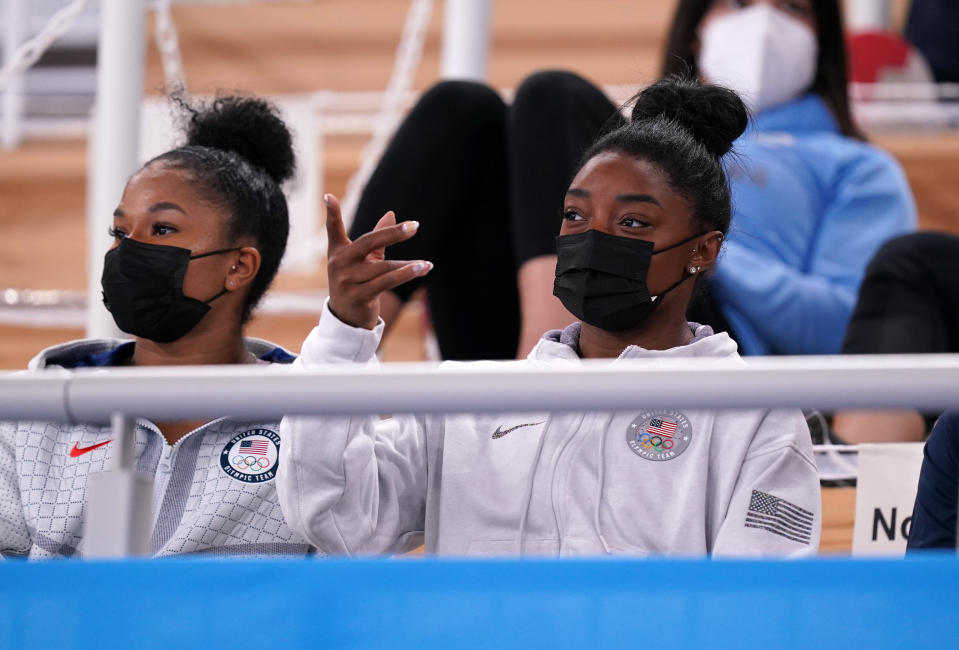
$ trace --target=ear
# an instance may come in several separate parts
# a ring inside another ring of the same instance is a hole
[[[687,264],[687,271],[689,267],[696,268],[695,274],[699,274],[703,273],[711,268],[717,259],[724,237],[723,233],[716,231],[711,231],[702,236],[697,242]]]
[[[250,285],[260,269],[261,261],[261,257],[259,251],[254,247],[248,246],[241,248],[238,252],[237,258],[231,266],[226,276],[224,288],[229,291],[234,291],[239,290]]]

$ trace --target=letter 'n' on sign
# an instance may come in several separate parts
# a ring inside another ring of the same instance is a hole
[[[855,519],[852,548],[853,555],[873,555],[900,556],[904,554],[909,533],[923,455],[923,443],[888,443],[884,444],[864,444],[858,446],[858,472]]]

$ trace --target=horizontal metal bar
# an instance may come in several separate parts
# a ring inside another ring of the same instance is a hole
[[[66,391],[72,373],[51,371],[43,373],[30,373],[26,372],[8,373],[0,376],[0,420],[41,420],[63,422],[72,420],[66,410]]]
[[[71,373],[0,374],[0,419],[34,419],[104,423],[117,411],[144,418],[170,420],[222,416],[274,419],[288,415],[434,412],[438,413],[597,410],[632,410],[651,407],[697,408],[813,407],[826,410],[842,408],[913,408],[936,411],[959,406],[959,355],[897,355],[889,356],[858,356],[756,358],[744,363],[712,359],[590,361],[578,366],[534,366],[524,363],[455,364],[440,368],[426,364],[385,364],[381,369],[338,365],[307,370],[278,366],[235,366],[78,370]]]

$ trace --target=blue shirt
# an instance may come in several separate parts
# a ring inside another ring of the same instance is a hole
[[[818,95],[810,94],[760,113],[736,143],[735,154],[725,160],[733,198],[733,221],[712,280],[715,295],[745,354],[829,354],[838,353],[867,263],[885,240],[917,228],[916,207],[906,179],[896,159],[872,145],[841,135],[833,115]]]
[[[938,421],[924,447],[924,459],[922,464],[907,549],[956,548],[957,498],[959,467],[959,410],[945,413]]]

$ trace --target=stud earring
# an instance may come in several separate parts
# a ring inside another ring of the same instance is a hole
[[[689,268],[689,272],[690,274],[694,274],[699,271],[699,267],[694,266],[690,266]]]
[[[232,271],[236,271],[237,268],[236,265],[233,265],[231,268]]]

